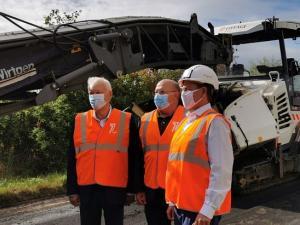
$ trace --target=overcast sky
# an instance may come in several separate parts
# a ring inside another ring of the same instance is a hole
[[[278,17],[282,20],[289,20],[300,21],[300,0],[148,0],[74,0],[4,0],[0,0],[0,11],[37,24],[42,24],[44,16],[48,15],[51,9],[59,9],[63,11],[69,12],[77,10],[82,10],[79,20],[94,19],[99,19],[122,16],[159,16],[179,19],[184,20],[189,20],[192,13],[197,13],[199,25],[206,27],[208,22],[212,22],[216,26],[224,25],[234,23],[265,19],[274,16]],[[261,45],[262,49],[253,53],[249,52],[246,56],[237,58],[237,61],[247,64],[251,61],[264,57],[271,58],[279,58],[278,52],[274,44],[268,43],[265,45]],[[294,44],[291,40],[287,45],[287,50],[290,56],[300,59],[300,40],[297,40]],[[0,33],[16,30],[18,29],[10,24],[2,18],[0,18]],[[238,47],[239,51],[250,49],[246,47]]]

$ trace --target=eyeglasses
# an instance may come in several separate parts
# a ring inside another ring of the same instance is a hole
[[[158,94],[160,94],[161,95],[170,93],[175,92],[180,92],[178,91],[154,91],[153,95]]]

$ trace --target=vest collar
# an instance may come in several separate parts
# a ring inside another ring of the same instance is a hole
[[[110,116],[112,111],[112,107],[110,104],[110,109],[106,117],[102,119],[99,119],[96,114],[95,110],[94,109],[93,116],[96,121],[97,119],[97,121],[103,129],[103,126],[104,128],[106,122]]]

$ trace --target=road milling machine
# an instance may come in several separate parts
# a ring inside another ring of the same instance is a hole
[[[231,122],[235,160],[233,185],[235,190],[245,192],[265,187],[297,176],[300,170],[300,69],[296,60],[286,57],[285,39],[295,39],[300,36],[300,23],[284,21],[280,21],[274,18],[256,22],[235,24],[216,28],[209,22],[207,30],[198,24],[196,13],[192,15],[190,21],[183,21],[159,17],[126,17],[83,21],[44,28],[4,13],[0,13],[0,17],[17,26],[21,31],[0,34],[0,116],[54,100],[60,95],[84,87],[88,76],[102,76],[113,79],[124,74],[146,68],[183,69],[195,64],[204,64],[213,68],[217,73],[221,82],[219,91],[216,96],[216,106]],[[241,64],[233,64],[233,46],[267,41],[278,40],[282,65],[275,67],[260,64],[257,68],[261,75],[249,74]],[[27,29],[30,25],[34,29]]]
[[[262,58],[259,53],[263,55],[264,47],[263,43],[276,44],[273,48],[277,48],[281,59],[279,65],[274,66],[266,65],[256,65],[258,74],[250,74],[250,71],[244,69],[244,64],[233,63],[230,68],[222,67],[220,80],[222,81],[218,98],[219,107],[226,117],[230,120],[232,127],[235,160],[234,169],[234,186],[237,191],[246,192],[255,190],[279,183],[283,181],[295,178],[300,171],[300,69],[297,61],[293,58],[287,58],[285,42],[289,40],[289,48],[292,48],[290,41],[295,40],[300,36],[300,22],[282,21],[274,17],[266,20],[234,24],[214,28],[213,33],[218,34],[231,34],[231,41],[234,49],[241,47],[246,55],[252,51],[257,58]],[[247,48],[242,47],[247,44]]]

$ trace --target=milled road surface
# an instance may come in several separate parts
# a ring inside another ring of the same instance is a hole
[[[242,196],[234,197],[233,209],[231,214],[224,216],[220,225],[249,225],[253,224],[258,225],[300,225],[300,180],[295,181],[278,186],[246,196]],[[17,207],[9,208],[0,210],[0,225],[79,225],[79,210],[69,205],[67,199],[63,197],[54,199],[42,201]],[[125,214],[124,225],[146,225],[142,207],[141,207],[134,204],[125,208]]]

